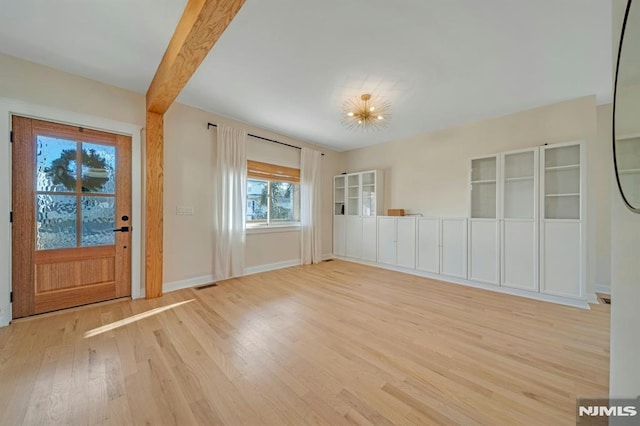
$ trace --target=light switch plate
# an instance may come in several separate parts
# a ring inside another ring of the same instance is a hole
[[[186,216],[190,216],[194,215],[194,208],[191,206],[177,206],[176,210],[176,214],[179,215]]]

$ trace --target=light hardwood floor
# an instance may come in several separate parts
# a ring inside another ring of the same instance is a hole
[[[342,261],[333,261],[314,266],[296,267],[221,282],[216,288],[180,290],[153,300],[126,300],[18,321],[0,331],[0,425],[81,424],[226,424],[230,425],[379,424],[531,424],[550,425],[575,423],[575,399],[579,396],[606,397],[608,390],[609,346],[609,306],[601,305],[582,310],[454,285]]]

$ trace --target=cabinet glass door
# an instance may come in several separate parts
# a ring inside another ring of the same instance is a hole
[[[359,215],[361,203],[360,181],[361,175],[359,174],[353,174],[351,175],[347,175],[347,191],[348,195],[347,210],[347,215]]]
[[[629,204],[636,207],[640,206],[640,137],[632,137],[634,138],[617,139],[615,143],[616,155],[620,185],[624,190],[624,194]]]
[[[368,172],[362,174],[362,216],[368,217],[369,216],[376,216],[376,191],[375,172]]]
[[[504,177],[503,210],[504,219],[533,219],[535,208],[535,160],[533,151],[519,153],[505,154],[504,159]]]
[[[345,199],[346,195],[345,182],[346,181],[345,176],[336,176],[334,179],[334,215],[345,215]]]
[[[544,214],[545,219],[580,219],[581,190],[580,183],[580,145],[571,145],[544,149]]]
[[[497,161],[496,157],[491,157],[487,158],[472,160],[471,187],[471,218],[496,218],[496,184],[497,170],[496,165]]]

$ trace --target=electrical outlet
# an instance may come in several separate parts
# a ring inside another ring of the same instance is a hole
[[[194,208],[191,206],[177,206],[176,213],[177,215],[188,216],[193,216],[194,214]]]

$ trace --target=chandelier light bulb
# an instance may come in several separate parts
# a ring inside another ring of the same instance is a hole
[[[391,106],[389,102],[379,97],[375,97],[370,94],[366,93],[360,96],[346,100],[343,105],[343,118],[342,122],[348,129],[373,130],[379,130],[387,126],[391,115]]]

